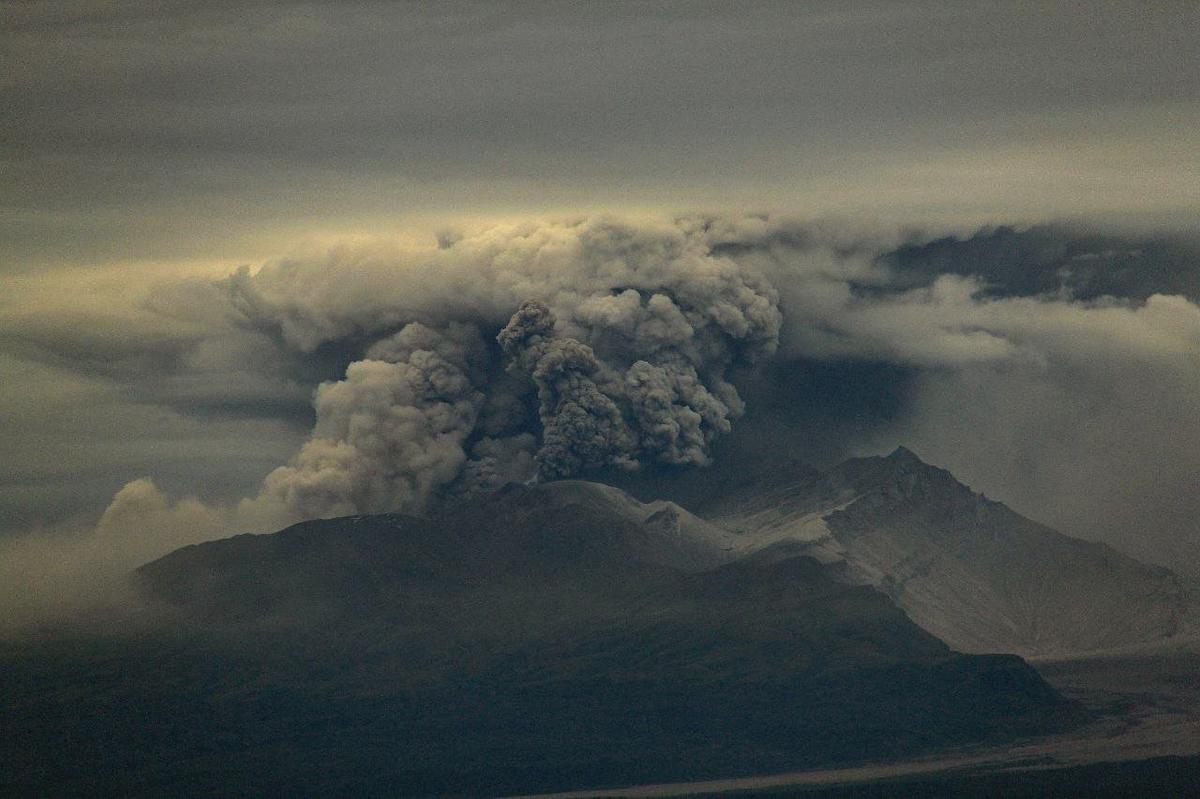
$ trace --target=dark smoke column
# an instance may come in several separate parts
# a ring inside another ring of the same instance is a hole
[[[597,379],[605,369],[590,347],[572,338],[553,338],[555,316],[544,303],[528,301],[521,306],[497,337],[504,352],[513,359],[513,367],[530,376],[537,387],[543,441],[536,455],[539,478],[550,479],[569,476],[583,469],[612,465],[636,468],[637,462],[634,452],[636,440],[616,403],[600,389]]]

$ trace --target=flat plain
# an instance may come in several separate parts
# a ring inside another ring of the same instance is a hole
[[[1056,796],[1188,796],[1200,790],[1200,641],[1175,641],[1149,646],[1097,653],[1072,658],[1034,659],[1033,666],[1063,695],[1082,704],[1092,715],[1092,720],[1071,732],[1025,740],[1002,746],[964,748],[924,758],[843,768],[700,782],[635,786],[619,790],[579,791],[539,795],[537,799],[632,798],[719,795],[758,797],[895,797]]]

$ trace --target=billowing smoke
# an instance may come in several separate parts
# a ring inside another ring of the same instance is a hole
[[[273,327],[284,341],[309,352],[331,341],[366,340],[362,359],[350,362],[341,381],[323,383],[315,392],[316,423],[311,436],[291,462],[270,473],[254,505],[281,508],[281,517],[296,518],[391,510],[420,511],[433,497],[491,489],[509,481],[561,478],[599,467],[637,468],[648,463],[707,465],[713,439],[727,432],[745,407],[728,374],[734,365],[751,363],[776,348],[782,319],[775,290],[755,272],[712,252],[700,235],[677,226],[647,229],[602,220],[508,232],[506,238],[460,239],[432,255],[437,278],[415,279],[408,264],[364,265],[368,277],[378,270],[382,292],[363,292],[373,281],[356,278],[353,298],[337,299],[343,288],[323,281],[316,296],[295,301],[307,281],[325,279],[287,262],[254,276],[241,272],[228,285],[235,304],[252,326]],[[397,284],[414,290],[399,293],[381,281],[389,270]]]
[[[683,465],[708,465],[708,446],[717,435],[731,431],[731,421],[742,413],[743,405],[736,389],[723,378],[724,371],[731,365],[732,353],[718,342],[705,350],[695,346],[695,327],[669,297],[656,293],[643,304],[637,292],[629,290],[610,298],[597,298],[587,304],[599,323],[590,332],[600,340],[615,327],[625,332],[629,346],[610,348],[634,362],[600,360],[589,345],[556,333],[556,316],[543,302],[525,302],[497,337],[505,353],[513,359],[512,367],[530,376],[537,387],[543,440],[536,458],[540,475],[549,478],[568,476],[584,469],[611,466],[634,468],[646,461]],[[778,328],[778,318],[768,321]]]
[[[539,473],[546,478],[568,476],[586,468],[613,465],[636,467],[636,438],[611,395],[618,386],[617,376],[600,362],[592,348],[572,338],[556,338],[554,334],[555,316],[543,303],[524,303],[497,338],[505,353],[514,359],[513,365],[531,378],[536,385],[539,403],[538,414],[542,427],[542,444],[535,456]],[[600,382],[608,386],[608,391],[601,389]]]
[[[317,422],[310,439],[290,463],[273,471],[265,480],[263,496],[277,500],[301,517],[419,507],[435,489],[456,479],[466,459],[463,446],[476,427],[485,396],[481,390],[486,352],[477,329],[457,322],[439,331],[415,322],[369,347],[365,359],[349,364],[344,381],[321,384],[315,395]]]

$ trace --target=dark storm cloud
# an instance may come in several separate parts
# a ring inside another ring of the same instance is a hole
[[[1108,296],[1143,301],[1153,294],[1176,294],[1200,300],[1200,238],[1158,235],[1122,236],[1050,226],[1040,226],[1022,230],[1006,227],[980,231],[968,237],[953,236],[904,246],[882,256],[883,262],[898,272],[897,286],[928,285],[943,273],[979,277],[987,284],[984,293],[990,296],[1064,295],[1086,301]]]

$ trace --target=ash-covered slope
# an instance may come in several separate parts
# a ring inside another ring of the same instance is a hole
[[[1023,655],[1061,654],[1133,645],[1197,632],[1194,589],[1167,569],[1143,564],[1102,544],[1086,542],[1060,534],[970,490],[946,471],[926,464],[908,449],[900,448],[888,456],[853,459],[824,474],[801,470],[792,481],[777,475],[757,492],[746,488],[711,497],[698,511],[742,536],[740,547],[749,550],[777,541],[790,541],[825,563],[845,563],[851,579],[881,588],[920,625],[962,652],[1014,652]]]
[[[155,633],[141,638],[5,653],[1,792],[31,793],[483,795],[760,773],[880,758],[1061,728],[1075,712],[1019,657],[958,655],[913,623],[878,590],[849,584],[787,544],[748,555],[730,546],[732,536],[667,503],[642,504],[607,486],[570,482],[510,489],[438,517],[371,516],[308,522],[270,536],[241,536],[182,549],[137,571],[141,590],[167,611]],[[72,714],[56,712],[70,696]]]
[[[733,558],[732,535],[669,502],[640,503],[616,488],[580,480],[529,486],[510,485],[489,498],[456,506],[449,512],[428,518],[391,514],[306,521],[271,535],[243,535],[180,549],[138,569],[134,576],[143,594],[185,610],[189,618],[218,623],[269,622],[288,627],[305,627],[340,616],[367,617],[383,612],[401,614],[421,622],[425,600],[408,604],[409,594],[441,596],[495,580],[509,580],[522,589],[547,590],[569,578],[584,582],[659,566],[685,573],[710,569]]]

